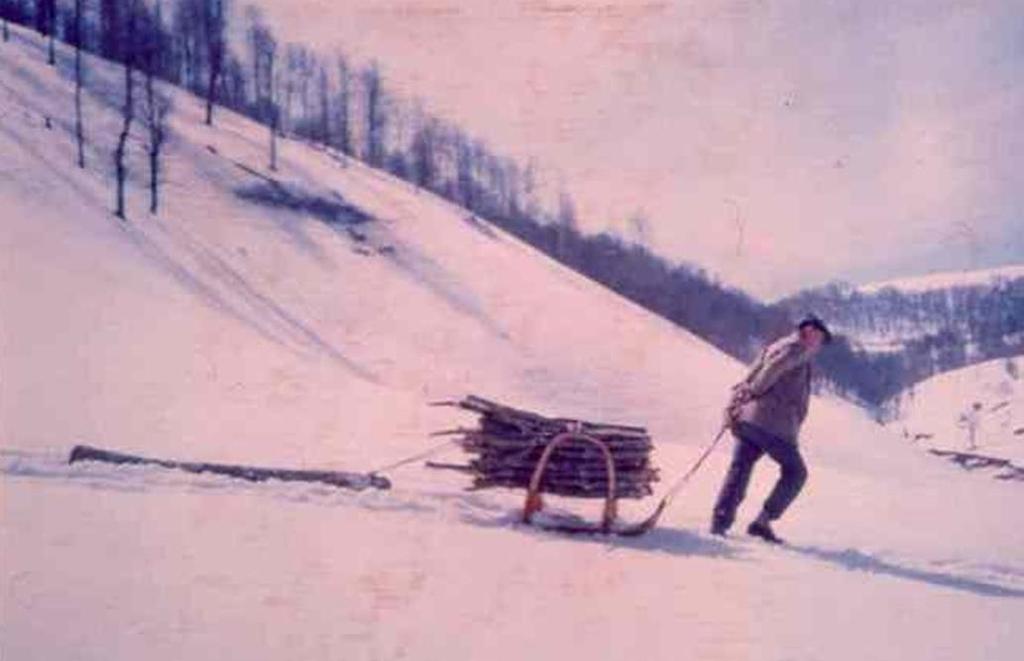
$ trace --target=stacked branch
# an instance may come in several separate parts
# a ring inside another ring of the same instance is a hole
[[[645,428],[546,417],[470,395],[459,402],[444,402],[479,414],[479,425],[474,428],[462,428],[440,433],[457,435],[458,444],[472,457],[467,465],[429,464],[434,467],[459,470],[474,476],[473,489],[500,487],[528,488],[535,469],[546,447],[561,433],[574,432],[591,437],[605,444],[610,452],[615,470],[615,497],[640,498],[653,493],[652,485],[659,477],[651,462],[652,441]],[[608,488],[606,460],[601,448],[584,440],[573,438],[553,450],[540,484],[541,493],[588,498],[605,498]]]

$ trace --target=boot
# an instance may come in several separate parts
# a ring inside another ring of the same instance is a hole
[[[712,521],[710,533],[713,535],[721,537],[725,537],[730,525],[723,520],[715,517]]]
[[[783,540],[776,535],[767,521],[763,521],[759,519],[751,523],[747,529],[747,533],[752,536],[760,538],[766,542],[774,544],[782,544]]]

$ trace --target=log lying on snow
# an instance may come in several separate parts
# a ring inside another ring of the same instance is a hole
[[[567,432],[580,433],[602,442],[609,449],[615,470],[615,497],[640,498],[653,493],[653,483],[658,480],[658,472],[651,462],[652,441],[645,428],[547,417],[471,395],[458,402],[438,402],[478,413],[480,422],[476,428],[463,428],[438,433],[456,435],[458,444],[473,457],[465,465],[427,463],[429,467],[467,472],[474,477],[472,489],[499,487],[528,488],[533,473],[545,449],[555,437]],[[608,489],[606,459],[599,447],[582,440],[573,439],[553,450],[540,484],[541,493],[590,498],[605,498]]]
[[[270,468],[238,465],[197,462],[186,462],[151,458],[112,451],[77,444],[73,449],[69,457],[69,464],[81,461],[96,461],[114,464],[150,465],[200,474],[207,473],[222,475],[254,482],[263,482],[269,480],[320,483],[336,487],[360,491],[368,488],[389,489],[391,485],[389,480],[382,475],[335,471]]]

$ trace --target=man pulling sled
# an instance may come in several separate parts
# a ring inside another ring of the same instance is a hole
[[[807,414],[810,396],[811,362],[823,345],[831,341],[831,333],[819,318],[810,314],[799,322],[796,331],[777,340],[764,349],[744,380],[734,386],[726,412],[726,423],[735,438],[732,460],[713,510],[711,533],[723,537],[734,522],[738,506],[744,498],[754,465],[766,454],[779,465],[781,472],[759,515],[747,528],[747,533],[772,543],[781,543],[770,523],[779,519],[800,492],[807,479],[807,469],[798,447],[799,430]]]

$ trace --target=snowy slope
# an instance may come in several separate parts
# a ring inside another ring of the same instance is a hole
[[[899,416],[891,423],[909,438],[926,447],[967,452],[1008,459],[1024,467],[1024,359],[1017,357],[989,361],[932,377],[902,394],[899,400]],[[972,426],[974,434],[973,443],[971,436]]]
[[[213,129],[201,126],[198,102],[178,94],[163,212],[150,218],[134,191],[127,225],[110,216],[109,162],[117,72],[93,61],[88,130],[95,141],[88,171],[74,170],[69,130],[70,84],[45,66],[35,37],[16,29],[11,44],[0,45],[0,495],[0,656],[6,659],[306,659],[489,658],[911,659],[1016,658],[1024,640],[1024,530],[1006,522],[1020,488],[976,479],[927,458],[840,401],[815,401],[804,441],[812,476],[806,493],[779,527],[797,543],[785,550],[705,535],[708,510],[729,455],[723,447],[696,478],[653,534],[637,540],[568,539],[515,526],[521,493],[464,493],[462,478],[411,467],[392,473],[393,491],[355,494],[318,487],[237,484],[231,480],[138,469],[63,464],[75,441],[180,458],[367,469],[430,446],[429,432],[467,420],[426,402],[473,392],[554,413],[649,425],[658,445],[657,461],[671,478],[693,461],[713,434],[727,387],[743,368],[704,343],[556,264],[484,222],[471,222],[455,207],[365,167],[286,140],[277,184],[266,181],[263,129],[223,111]],[[352,205],[374,219],[354,226],[249,201],[267,185]],[[754,514],[775,470],[761,467],[741,520]],[[595,505],[562,500],[557,506],[594,516]],[[624,516],[636,519],[654,503],[624,503]]]

